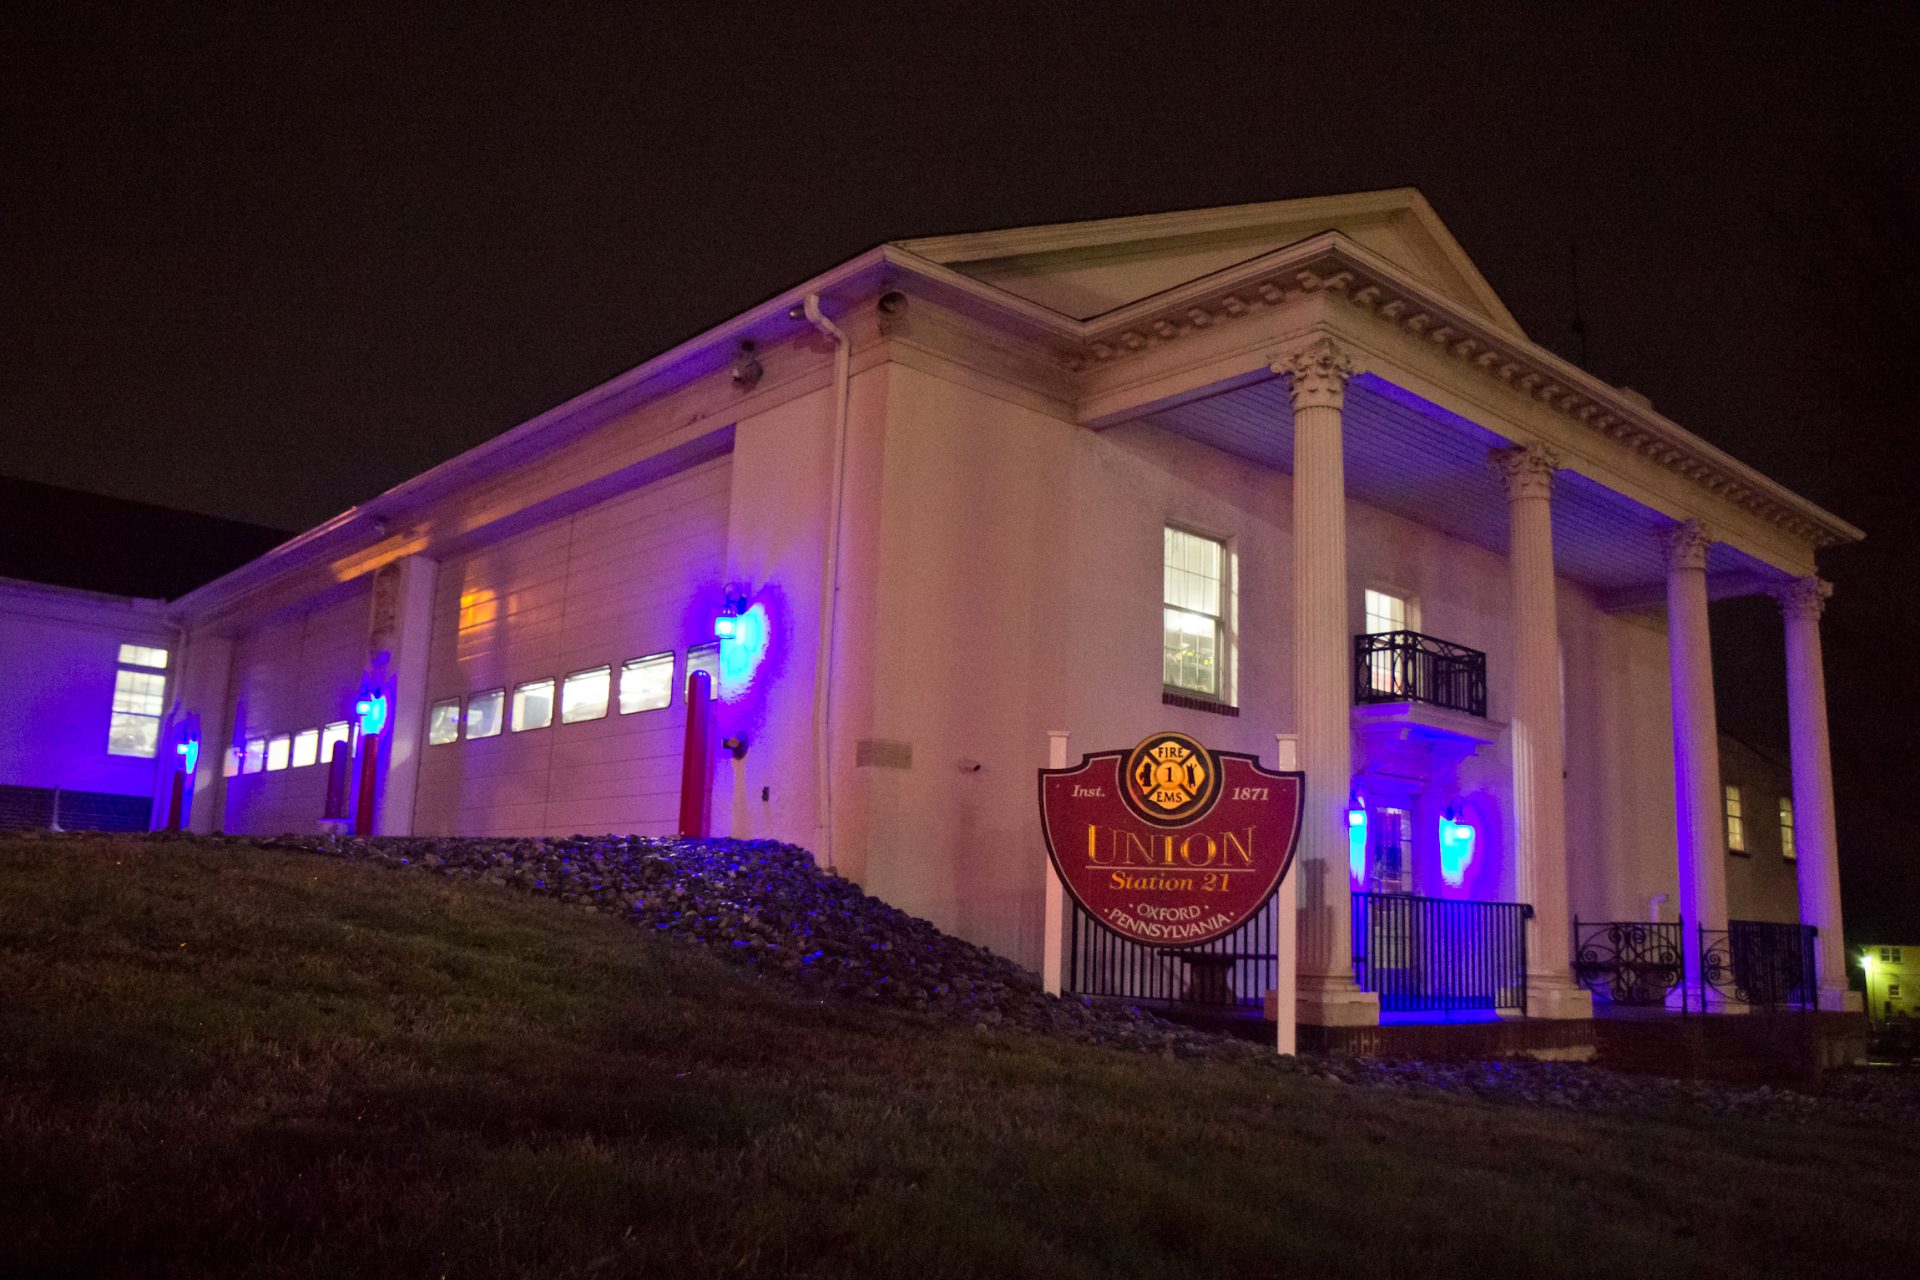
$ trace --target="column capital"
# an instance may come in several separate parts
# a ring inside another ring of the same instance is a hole
[[[1525,498],[1546,498],[1550,496],[1553,477],[1560,464],[1559,456],[1551,447],[1534,444],[1497,449],[1490,452],[1490,459],[1506,476],[1509,501]]]
[[[1291,374],[1292,405],[1296,411],[1310,407],[1343,408],[1345,383],[1358,370],[1350,354],[1330,338],[1322,337],[1295,354],[1275,361],[1271,367],[1274,372]]]
[[[1819,620],[1833,586],[1814,575],[1794,580],[1773,591],[1784,618],[1791,620]]]
[[[1660,534],[1669,571],[1686,570],[1705,570],[1708,548],[1714,540],[1708,530],[1698,520],[1690,519],[1663,530]]]

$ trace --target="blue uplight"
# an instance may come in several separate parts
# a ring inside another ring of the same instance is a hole
[[[1356,792],[1350,799],[1350,807],[1347,814],[1351,881],[1356,887],[1365,883],[1366,871],[1367,839],[1367,816],[1364,802]]]
[[[1464,883],[1467,869],[1473,858],[1477,831],[1471,821],[1459,821],[1450,809],[1439,821],[1439,854],[1442,879],[1448,886],[1459,887]]]
[[[384,727],[388,714],[388,700],[385,694],[377,692],[361,698],[356,704],[355,711],[359,718],[362,735],[378,735]]]

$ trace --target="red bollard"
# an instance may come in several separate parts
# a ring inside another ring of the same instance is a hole
[[[709,735],[711,718],[711,675],[705,671],[693,671],[688,678],[686,697],[686,731],[681,788],[679,834],[684,837],[703,838],[708,837],[710,797],[708,778]]]
[[[175,769],[173,776],[167,825],[166,829],[170,832],[178,832],[182,829],[185,783],[188,776],[184,769]]]
[[[357,837],[366,838],[372,835],[378,755],[383,735],[375,734],[363,734],[361,740],[361,770],[354,825],[354,833]]]

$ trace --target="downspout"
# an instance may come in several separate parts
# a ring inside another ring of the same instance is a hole
[[[830,742],[832,665],[839,576],[838,558],[848,418],[851,364],[850,339],[822,312],[818,293],[807,294],[802,307],[804,317],[836,345],[833,386],[833,446],[820,608],[820,629],[816,661],[814,701],[814,734],[816,785],[817,852],[828,869],[834,867]]]

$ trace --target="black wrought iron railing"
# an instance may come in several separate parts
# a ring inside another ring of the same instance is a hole
[[[1648,922],[1626,921],[1584,922],[1574,919],[1574,974],[1598,999],[1619,1006],[1662,1007],[1677,999],[1684,1012],[1688,996],[1685,988],[1684,927],[1678,922]]]
[[[1487,714],[1486,654],[1410,630],[1356,635],[1354,649],[1354,698],[1359,704],[1414,700],[1483,717]]]
[[[1794,923],[1730,920],[1726,931],[1699,930],[1702,982],[1729,1000],[1755,1007],[1793,1007],[1808,1009],[1818,1007],[1815,961],[1816,927]]]
[[[1527,990],[1526,921],[1534,913],[1530,904],[1441,899],[1399,894],[1357,893],[1352,895],[1352,942],[1355,979],[1362,989],[1378,993],[1382,1012],[1525,1011]]]
[[[1276,898],[1272,898],[1243,925],[1219,939],[1191,947],[1174,948],[1150,947],[1124,939],[1099,925],[1078,903],[1071,903],[1066,990],[1072,994],[1131,1000],[1162,1005],[1254,1010],[1263,1008],[1267,993],[1277,986]]]

